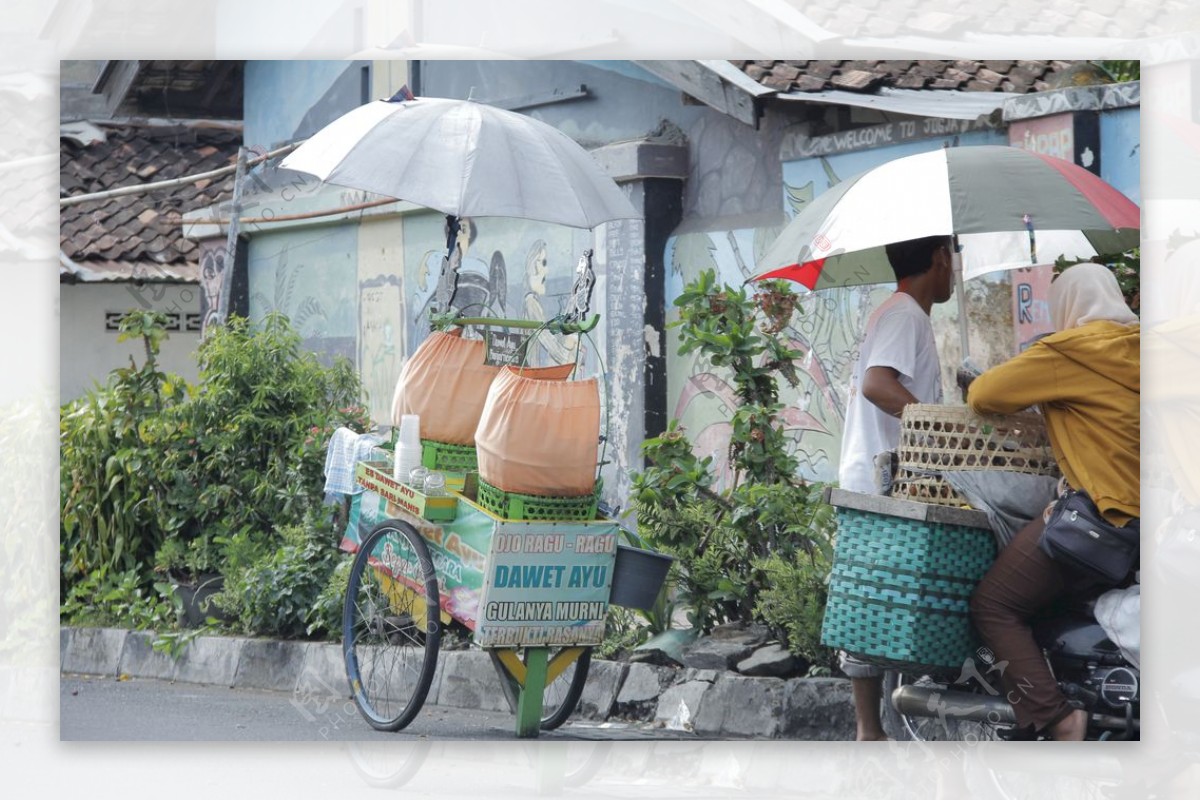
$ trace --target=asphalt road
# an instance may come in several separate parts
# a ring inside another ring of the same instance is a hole
[[[170,741],[302,741],[515,740],[515,718],[510,714],[425,705],[411,725],[399,733],[377,732],[362,719],[352,701],[347,698],[341,706],[304,703],[287,693],[139,679],[62,675],[60,683],[60,739],[64,741],[131,740]],[[543,733],[541,740],[586,739],[679,739],[681,734],[638,726],[600,725],[570,722],[556,731]]]

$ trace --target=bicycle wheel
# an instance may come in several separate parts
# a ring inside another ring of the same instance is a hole
[[[373,529],[360,546],[349,577],[343,612],[343,654],[352,695],[361,714],[374,729],[396,732],[411,723],[422,706],[433,680],[440,640],[439,597],[435,570],[424,540],[413,527],[399,520],[388,520]]]
[[[592,647],[585,647],[581,654],[562,670],[544,689],[540,729],[548,731],[560,727],[573,713],[578,705],[589,672],[592,653]],[[503,689],[511,710],[515,713],[521,687],[493,650],[489,653],[504,685]],[[551,664],[557,656],[568,649],[563,648],[550,657]]]

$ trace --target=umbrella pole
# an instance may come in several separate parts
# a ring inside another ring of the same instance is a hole
[[[970,355],[966,300],[963,275],[963,266],[961,252],[959,252],[957,235],[953,237],[954,244],[952,257],[955,280],[955,289],[958,300],[958,318],[963,362],[971,356]]]
[[[451,314],[453,310],[453,302],[457,293],[459,261],[455,257],[457,238],[461,226],[459,217],[455,215],[446,215],[447,241],[447,254],[442,263],[442,268],[434,294],[435,304],[433,310],[434,314],[444,315]]]

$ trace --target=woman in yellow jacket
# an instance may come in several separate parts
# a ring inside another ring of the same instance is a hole
[[[1044,413],[1052,449],[1069,486],[1086,491],[1107,521],[1121,526],[1140,518],[1140,330],[1136,316],[1125,303],[1115,276],[1101,264],[1081,264],[1066,269],[1050,286],[1050,308],[1056,333],[1036,342],[1020,355],[982,374],[969,386],[968,403],[976,413],[1012,413],[1037,404]],[[1080,740],[1086,735],[1087,715],[1072,708],[1057,686],[1028,625],[1031,617],[1058,597],[1088,590],[1089,580],[1052,560],[1037,545],[1045,522],[1039,517],[1022,529],[1008,545],[977,588],[971,603],[972,617],[985,643],[1006,666],[1003,679],[1020,726],[1057,740]]]

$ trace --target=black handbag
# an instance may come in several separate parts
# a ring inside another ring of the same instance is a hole
[[[1125,579],[1138,562],[1140,543],[1140,519],[1136,518],[1123,527],[1115,526],[1104,519],[1086,492],[1077,490],[1068,490],[1057,501],[1039,541],[1040,549],[1058,563],[1111,584],[1117,584]]]

